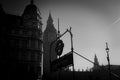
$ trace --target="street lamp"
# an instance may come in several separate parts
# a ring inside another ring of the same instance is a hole
[[[107,55],[108,67],[109,72],[109,76],[110,80],[111,80],[111,74],[110,63],[109,52],[108,43],[106,41],[106,50],[105,48]]]

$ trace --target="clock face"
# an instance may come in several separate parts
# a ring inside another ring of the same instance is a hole
[[[52,33],[48,35],[48,40],[53,41],[56,39],[56,34],[52,34]]]
[[[50,42],[54,41],[57,37],[56,34],[52,33],[46,33],[48,34],[44,34],[44,41],[46,42]]]

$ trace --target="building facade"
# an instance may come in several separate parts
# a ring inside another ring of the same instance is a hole
[[[35,5],[33,0],[31,0],[30,4],[26,6],[22,15],[20,16],[9,14],[4,12],[3,8],[1,6],[0,11],[1,9],[0,14],[1,18],[0,18],[2,22],[0,23],[1,27],[0,35],[1,35],[0,42],[1,46],[0,44],[1,50],[0,54],[1,64],[2,64],[1,69],[3,68],[5,70],[1,70],[6,73],[4,74],[2,74],[7,76],[5,80],[13,80],[17,78],[18,78],[17,80],[21,79],[24,80],[28,79],[32,80],[37,78],[41,73],[41,65],[42,47],[42,42],[43,44],[42,37],[42,24],[39,10],[36,5]]]

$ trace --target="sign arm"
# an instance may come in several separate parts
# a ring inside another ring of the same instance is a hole
[[[51,70],[51,53],[52,45],[59,39],[69,31],[68,28],[64,33],[57,37],[57,39],[56,39],[52,42],[51,42],[49,51],[50,55],[50,61],[49,59],[50,63],[50,72]]]

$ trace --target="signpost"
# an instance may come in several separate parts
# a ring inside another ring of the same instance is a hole
[[[50,50],[49,48],[50,52],[50,71],[52,72],[60,70],[63,68],[65,68],[71,65],[72,65],[73,71],[73,80],[74,80],[74,67],[73,54],[73,36],[71,30],[71,26],[69,30],[67,29],[63,34],[58,36],[56,40],[53,41],[50,45]],[[63,35],[67,33],[68,31],[70,33],[71,41],[71,51],[63,56],[61,58],[60,55],[61,55],[63,50],[64,44],[63,42],[57,42],[60,44],[57,45],[55,50],[57,54],[59,57],[60,58],[53,61],[51,61],[51,48],[54,42],[55,43],[57,41],[62,41],[60,39]],[[60,77],[60,74],[59,75]]]
[[[73,64],[73,54],[74,53],[71,52],[67,53],[67,54],[63,56],[58,59],[54,60],[51,64],[51,70],[53,71],[57,71],[59,69],[64,68]]]

